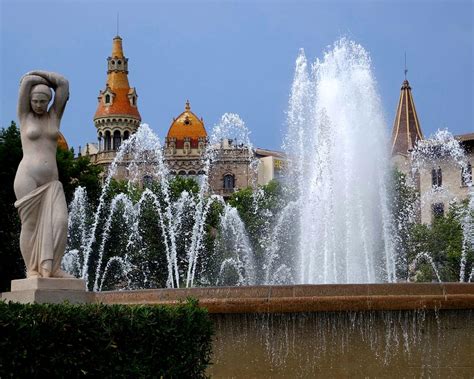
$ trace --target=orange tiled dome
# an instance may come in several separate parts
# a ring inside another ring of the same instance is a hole
[[[65,151],[69,150],[69,148],[67,142],[65,138],[61,132],[58,133],[57,141],[57,145],[58,149],[65,150]]]
[[[207,138],[207,133],[205,129],[203,120],[198,118],[191,110],[190,105],[188,100],[185,107],[185,111],[178,116],[171,125],[166,138],[176,138],[177,141],[181,141],[185,138],[190,138],[192,142],[197,142],[199,138]]]
[[[207,136],[206,128],[204,128],[204,124],[203,120],[198,118],[192,111],[191,113],[191,107],[188,100],[185,107],[184,112],[179,115],[172,123],[168,132],[167,138],[176,138],[177,147],[181,147],[184,138],[191,138],[191,147],[196,147],[198,143],[199,138],[206,138]]]

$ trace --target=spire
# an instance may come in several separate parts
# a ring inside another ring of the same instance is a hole
[[[111,55],[107,59],[107,79],[105,89],[101,91],[98,98],[99,102],[97,110],[94,119],[117,115],[134,118],[140,122],[141,118],[137,106],[137,94],[135,88],[131,87],[128,80],[128,59],[124,55],[121,36],[117,36],[113,38]]]
[[[410,86],[408,80],[405,79],[402,85],[398,106],[392,132],[392,156],[396,154],[401,154],[405,155],[412,150],[415,145],[417,140],[422,140],[423,136],[416,111]]]
[[[185,107],[185,111],[190,111],[190,109],[191,109],[189,100],[187,100],[186,103]]]
[[[113,39],[112,56],[109,58],[113,58],[117,59],[120,58],[124,58],[124,56],[122,44],[122,38],[118,35]]]

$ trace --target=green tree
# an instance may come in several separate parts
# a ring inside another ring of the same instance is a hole
[[[22,158],[22,150],[19,130],[13,120],[9,127],[0,131],[0,181],[2,184],[0,187],[0,213],[2,216],[0,220],[0,292],[9,290],[11,280],[24,277],[25,273],[25,267],[19,249],[19,244],[20,222],[17,211],[14,206],[16,199],[13,187],[14,180],[17,168]]]
[[[392,216],[394,224],[395,248],[397,276],[399,278],[408,279],[409,273],[409,249],[410,233],[417,221],[417,215],[419,204],[419,197],[417,191],[413,187],[408,184],[406,175],[396,169],[392,171],[391,181],[392,191],[391,206]]]
[[[474,259],[474,254],[473,247],[468,244],[464,245],[464,239],[462,223],[466,215],[472,223],[473,214],[468,214],[469,210],[466,203],[462,204],[452,204],[449,210],[445,216],[439,216],[435,217],[431,225],[419,224],[414,224],[411,229],[408,244],[408,259],[411,264],[411,274],[413,279],[417,281],[431,281],[437,279],[432,264],[434,265],[442,281],[448,282],[465,281],[467,278],[460,278],[461,259],[464,247],[466,255],[466,274],[470,273]]]
[[[67,202],[69,203],[72,199],[75,189],[79,186],[85,187],[89,198],[91,202],[96,203],[100,195],[101,189],[100,176],[102,172],[102,168],[92,164],[87,156],[83,156],[75,158],[72,150],[57,149],[57,160],[59,179],[62,182]]]
[[[257,282],[262,282],[263,278],[263,268],[265,251],[271,243],[270,238],[272,229],[276,222],[276,217],[287,204],[283,192],[282,186],[276,181],[271,181],[267,185],[261,186],[255,190],[249,187],[236,192],[231,196],[228,202],[232,207],[236,208],[245,226],[255,257],[257,268]]]

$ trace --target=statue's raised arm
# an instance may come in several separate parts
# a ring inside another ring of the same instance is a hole
[[[34,75],[25,74],[20,81],[20,86],[18,104],[17,112],[20,123],[31,111],[31,92],[34,87],[42,88],[44,93],[49,92],[49,98],[51,98],[51,91],[49,88],[49,82],[45,79],[41,77]]]
[[[69,84],[68,80],[61,75],[57,73],[38,70],[34,70],[36,71],[31,71],[26,74],[25,77],[33,77],[33,81],[38,80],[41,82],[36,84],[45,84],[53,89],[55,93],[53,105],[51,107],[50,112],[54,112],[59,119],[62,117],[66,104],[69,98]]]

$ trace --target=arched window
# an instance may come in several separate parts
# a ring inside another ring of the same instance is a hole
[[[472,186],[472,166],[470,162],[466,165],[468,166],[463,167],[461,171],[461,182],[462,186],[467,186],[471,184]]]
[[[186,172],[182,170],[178,172],[178,175],[186,175]]]
[[[111,150],[111,135],[110,131],[106,131],[105,133],[104,142],[104,148],[107,152],[107,150]]]
[[[103,142],[102,133],[100,132],[98,136],[98,150],[101,151],[103,150]]]
[[[105,96],[105,104],[109,104],[110,102],[111,97],[109,96],[111,95],[107,94]]]
[[[113,148],[114,150],[118,150],[120,146],[121,142],[121,138],[120,131],[115,131],[113,137]]]
[[[432,186],[434,187],[438,187],[442,186],[442,172],[441,168],[436,169],[434,168],[433,168],[431,173],[432,177]]]
[[[230,190],[234,189],[235,185],[235,179],[234,175],[230,174],[226,174],[223,179],[223,182],[224,190]]]
[[[444,217],[444,204],[442,203],[434,203],[436,204],[432,204],[432,214],[433,218],[442,217]]]
[[[124,134],[123,140],[127,140],[129,137],[130,136],[129,131],[125,131]]]

